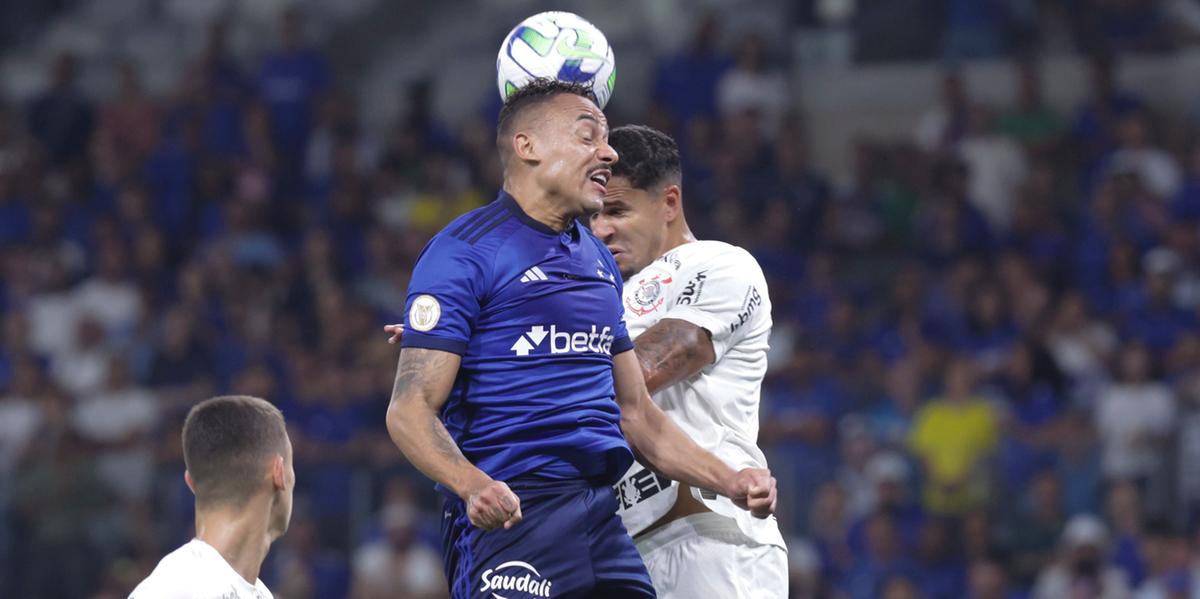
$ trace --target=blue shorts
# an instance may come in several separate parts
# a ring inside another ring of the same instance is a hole
[[[518,479],[506,482],[520,499],[523,520],[510,529],[483,530],[470,524],[463,501],[452,499],[445,503],[442,526],[444,566],[452,598],[457,599],[484,599],[583,598],[640,599],[657,597],[642,559],[616,512],[617,500],[611,486],[581,481],[561,481]]]

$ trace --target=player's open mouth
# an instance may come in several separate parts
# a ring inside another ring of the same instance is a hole
[[[595,183],[600,187],[602,191],[606,191],[606,187],[611,175],[611,171],[607,169],[600,169],[593,172],[589,175],[589,180]]]

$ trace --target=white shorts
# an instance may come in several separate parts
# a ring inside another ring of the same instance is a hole
[[[757,543],[744,534],[733,519],[710,512],[690,515],[667,524],[636,539],[635,543],[645,563],[659,599],[786,599],[788,595],[788,570],[786,550],[780,547]]]

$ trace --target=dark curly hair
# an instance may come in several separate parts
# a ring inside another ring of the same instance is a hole
[[[653,128],[641,125],[627,125],[611,130],[609,137],[609,143],[619,155],[619,161],[613,165],[613,176],[625,177],[634,188],[646,190],[664,183],[679,183],[681,171],[679,150],[676,143],[670,136]]]

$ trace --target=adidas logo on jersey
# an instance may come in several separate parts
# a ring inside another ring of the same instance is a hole
[[[523,283],[527,283],[533,281],[544,281],[548,280],[548,276],[538,267],[534,266],[524,272],[523,276],[519,280]]]
[[[510,349],[518,356],[527,356],[541,345],[549,337],[549,353],[553,355],[572,353],[595,353],[610,354],[614,338],[608,325],[598,330],[596,325],[591,325],[590,331],[560,332],[554,324],[547,329],[543,324],[532,327],[518,338]]]

